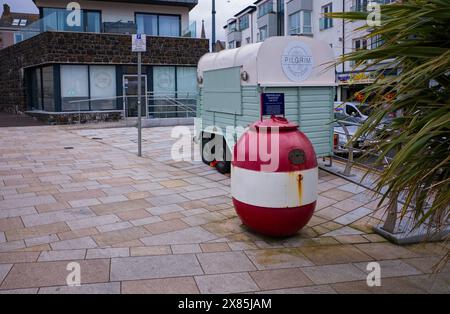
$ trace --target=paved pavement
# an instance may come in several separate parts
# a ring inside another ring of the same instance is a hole
[[[44,125],[44,123],[37,120],[29,116],[25,115],[16,115],[8,113],[2,112],[0,112],[0,128],[5,127],[14,127],[33,126],[37,126]]]
[[[374,211],[378,200],[362,188],[327,173],[320,171],[318,208],[310,224],[296,236],[285,239],[270,239],[247,231],[235,214],[230,197],[230,179],[199,162],[174,162],[169,155],[175,139],[170,139],[171,128],[144,129],[144,158],[136,158],[136,130],[132,128],[87,130],[75,130],[59,126],[0,129],[0,293],[238,293],[242,292],[307,293],[450,293],[450,265],[443,266],[442,273],[431,275],[432,268],[449,249],[448,244],[440,243],[412,245],[401,247],[389,243],[371,231],[371,226],[377,223],[382,213]],[[382,287],[369,288],[366,283],[367,263],[376,260],[381,264]],[[78,262],[81,268],[81,287],[66,287],[66,278],[70,272],[66,268],[70,262]]]

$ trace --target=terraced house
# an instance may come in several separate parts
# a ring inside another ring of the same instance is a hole
[[[21,29],[23,41],[0,51],[0,110],[27,113],[51,121],[60,120],[80,112],[93,116],[101,114],[105,119],[122,115],[130,117],[137,115],[137,82],[137,55],[131,51],[131,33],[147,34],[147,53],[142,54],[143,70],[142,89],[146,102],[144,115],[148,117],[178,117],[177,107],[168,108],[170,102],[180,102],[190,104],[194,102],[197,83],[196,66],[200,57],[209,50],[208,40],[196,38],[195,26],[189,20],[189,13],[197,4],[198,0],[143,0],[113,1],[99,0],[95,1],[79,0],[81,10],[78,16],[72,17],[73,11],[66,8],[70,1],[48,0],[33,0],[40,13],[40,20]]]
[[[376,48],[384,42],[378,35],[369,40],[364,37],[368,34],[357,29],[364,25],[364,21],[345,21],[338,19],[332,19],[326,16],[327,13],[338,12],[360,12],[367,11],[368,3],[388,4],[396,2],[395,0],[263,0],[257,0],[252,5],[245,8],[229,19],[224,27],[228,49],[236,48],[253,43],[262,42],[271,36],[306,36],[324,41],[332,47],[336,58],[356,50]],[[376,66],[367,69],[363,66],[356,68],[354,63],[346,62],[336,67],[337,87],[336,101],[344,101],[350,99],[367,85],[374,81],[374,73],[385,65]],[[388,68],[384,75],[397,75]]]

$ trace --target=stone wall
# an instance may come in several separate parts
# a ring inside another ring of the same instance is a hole
[[[137,60],[137,54],[131,52],[131,35],[111,34],[79,33],[59,32],[46,32],[18,44],[0,50],[0,111],[17,112],[23,112],[27,110],[25,68],[46,64],[61,63],[108,64],[135,64]],[[147,37],[147,53],[143,54],[142,60],[144,65],[183,65],[192,66],[197,64],[201,56],[209,51],[209,42],[205,39],[159,37]]]

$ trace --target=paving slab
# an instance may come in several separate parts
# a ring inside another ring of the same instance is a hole
[[[350,245],[344,245],[340,246],[329,246],[307,247],[303,247],[299,250],[310,260],[317,265],[323,265],[338,264],[354,262],[371,261],[373,260],[373,258],[359,250],[355,247]]]
[[[212,233],[207,231],[200,227],[194,227],[181,230],[175,231],[153,236],[147,237],[142,238],[141,241],[146,245],[164,245],[187,244],[200,243],[209,241],[217,238],[217,236]]]
[[[112,215],[107,215],[101,216],[91,217],[83,219],[72,220],[67,222],[67,223],[71,229],[72,230],[87,229],[86,228],[99,226],[111,224],[121,221],[116,215],[110,214]]]
[[[84,249],[80,249],[76,250],[72,250],[50,251],[45,251],[40,254],[38,260],[39,262],[50,261],[61,261],[68,260],[66,261],[80,260],[84,259],[86,255],[86,250]]]
[[[240,272],[256,270],[256,268],[247,256],[242,252],[218,252],[216,253],[205,253],[197,254],[197,257],[203,269],[206,274],[212,274],[234,272]]]
[[[11,263],[12,263],[32,262],[36,261],[40,253],[41,252],[4,252],[0,253],[0,264]]]
[[[201,293],[206,294],[222,294],[239,293],[252,292],[260,290],[259,288],[249,275],[248,273],[233,273],[229,274],[210,275],[200,276],[196,276],[195,280]]]
[[[127,281],[122,282],[122,293],[125,294],[198,294],[199,292],[195,280],[191,277],[180,277],[178,278],[154,279],[147,280]]]
[[[149,231],[142,227],[132,227],[130,228],[101,233],[91,236],[99,246],[109,246],[123,242],[135,240],[150,235]]]
[[[0,264],[0,284],[2,283],[4,279],[7,275],[11,269],[13,265],[14,264]]]
[[[174,277],[189,276],[204,274],[194,254],[184,254],[182,255],[173,255],[151,256],[141,257],[113,258],[111,261],[111,280],[114,281],[131,280],[148,279]]]
[[[86,259],[95,259],[104,258],[123,257],[127,257],[130,255],[129,252],[129,248],[103,248],[101,249],[89,249],[87,250]]]
[[[70,272],[66,270],[68,262],[64,261],[60,261],[56,262],[47,262],[25,263],[15,264],[0,287],[0,289],[13,289],[52,286],[59,286],[66,285],[66,279]],[[81,274],[81,283],[90,283],[109,282],[109,260],[90,260],[88,261],[76,261],[80,264]]]
[[[389,260],[385,261],[376,261],[380,264],[381,278],[398,277],[416,275],[422,274],[422,272],[416,268],[401,260]],[[354,265],[360,269],[364,273],[368,274],[370,271],[367,270],[367,263],[355,263]]]
[[[299,249],[295,248],[285,248],[281,249],[273,249],[251,250],[246,250],[245,252],[250,259],[256,266],[260,270],[270,269],[285,268],[290,268],[306,266],[312,266],[313,264]]]
[[[12,294],[16,295],[23,294],[37,294],[39,289],[37,288],[26,288],[24,289],[20,289],[4,290],[0,290],[0,294]]]
[[[298,287],[296,288],[279,289],[275,290],[268,290],[260,292],[256,292],[258,295],[259,293],[266,294],[336,294],[336,292],[331,286],[327,285],[319,285],[317,286]]]
[[[149,246],[147,247],[131,247],[130,250],[130,255],[133,256],[142,256],[161,255],[167,255],[172,254],[171,247],[169,246]]]
[[[335,265],[327,265],[323,266],[307,267],[301,268],[302,272],[311,280],[316,284],[320,285],[341,282],[354,281],[366,279],[367,275],[356,266],[352,264],[337,264]],[[361,263],[360,265],[365,267],[366,263]]]
[[[40,288],[38,294],[98,294],[121,294],[121,287],[119,282],[112,282],[110,283],[84,284],[78,287],[61,286],[53,287],[48,287]]]
[[[250,272],[250,275],[252,278],[262,290],[268,290],[288,288],[298,287],[305,286],[313,285],[313,282],[299,269],[293,268],[295,269],[286,269],[266,270],[262,271]]]
[[[82,237],[84,238],[80,238],[74,239],[61,241],[52,243],[51,246],[54,250],[66,250],[85,249],[98,247],[94,240],[90,237]]]
[[[369,255],[375,259],[379,260],[392,259],[405,258],[409,258],[418,257],[419,255],[403,247],[389,243],[371,243],[367,244],[357,244],[356,247],[360,250]]]

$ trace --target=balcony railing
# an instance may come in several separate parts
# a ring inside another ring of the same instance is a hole
[[[137,33],[137,25],[133,22],[125,22],[121,21],[111,22],[106,22],[102,24],[99,31],[94,32],[86,30],[86,28],[77,26],[75,27],[70,27],[65,24],[65,21],[61,21],[57,13],[52,13],[21,29],[19,33],[23,34],[23,40],[26,40],[48,31],[57,32],[67,32],[100,33],[129,34]],[[197,38],[196,23],[195,21],[190,24],[188,28],[183,30],[180,37]]]
[[[390,4],[391,3],[395,2],[395,0],[369,0],[365,1],[358,1],[354,2],[350,9],[351,12],[367,12],[367,7],[369,3],[376,3],[382,5]]]

